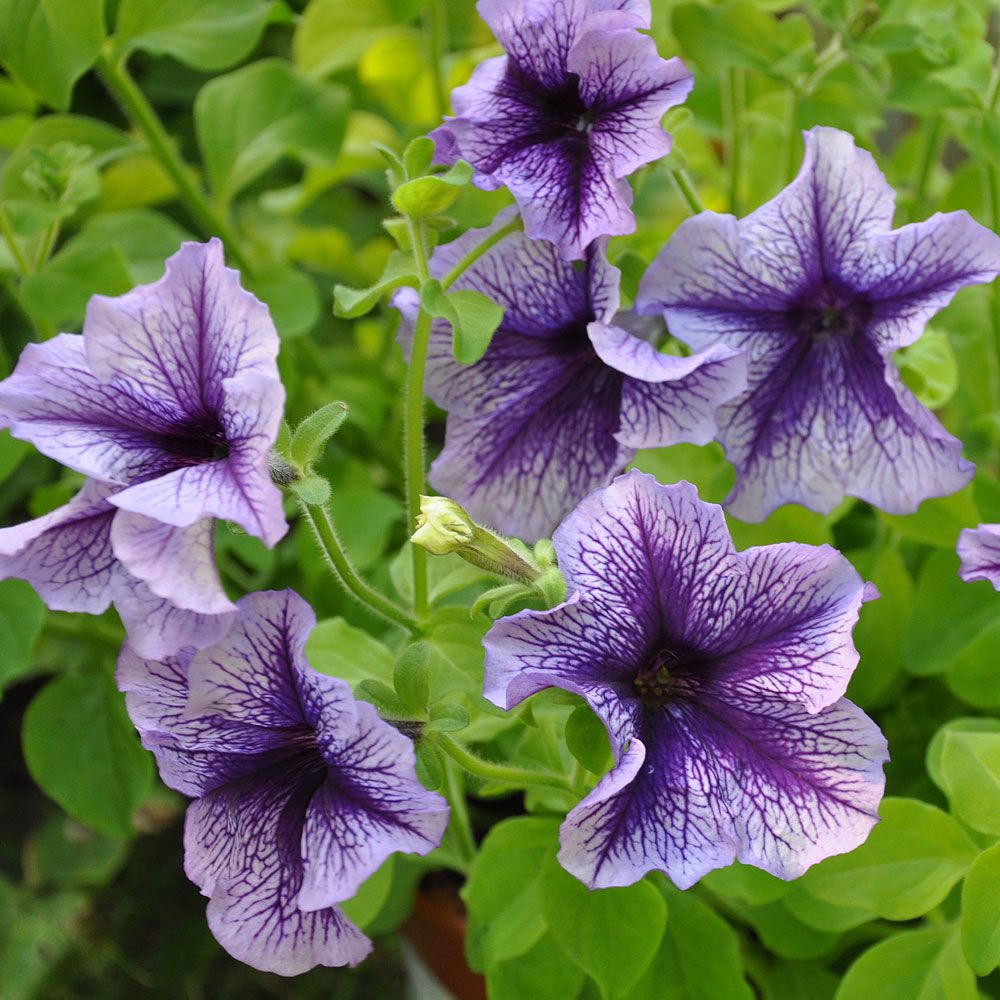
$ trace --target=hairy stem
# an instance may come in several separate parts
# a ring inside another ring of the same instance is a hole
[[[421,632],[420,624],[405,611],[372,587],[360,577],[349,560],[326,508],[321,506],[311,507],[300,500],[299,506],[302,516],[310,526],[313,535],[332,573],[339,581],[347,592],[375,614],[413,634]]]
[[[217,215],[193,176],[190,167],[183,160],[153,107],[128,72],[123,59],[113,59],[106,50],[98,58],[97,69],[107,88],[135,127],[142,133],[150,148],[174,183],[178,196],[204,235],[221,237],[231,256],[245,272],[250,273],[250,266],[240,250],[238,239],[226,221]]]
[[[447,734],[439,733],[434,735],[436,744],[467,772],[484,780],[522,787],[541,786],[554,788],[563,791],[572,791],[572,785],[565,776],[554,773],[514,767],[485,760],[474,753]]]
[[[415,326],[406,386],[404,421],[404,455],[408,525],[408,532],[413,533],[420,508],[420,497],[425,491],[424,446],[424,382],[432,317],[421,307]],[[414,611],[418,618],[424,618],[428,610],[427,554],[421,546],[411,545],[413,579]],[[411,220],[410,229],[419,280],[422,287],[430,278],[423,228],[420,224]]]
[[[691,181],[686,172],[682,169],[670,171],[674,181],[680,193],[684,199],[693,215],[699,214],[705,210],[703,205]]]
[[[461,770],[452,759],[445,762],[445,789],[451,808],[451,826],[454,832],[456,844],[462,857],[467,861],[471,861],[476,854],[476,845],[472,830],[464,786],[464,778]]]
[[[518,215],[509,223],[490,234],[480,243],[471,250],[450,270],[442,281],[442,286],[447,289],[480,258],[509,234],[523,229],[523,221]]]
[[[31,273],[30,266],[19,245],[2,206],[0,206],[0,233],[9,249],[19,276],[24,277]]]

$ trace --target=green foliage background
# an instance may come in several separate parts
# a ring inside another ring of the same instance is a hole
[[[293,423],[334,398],[347,401],[351,416],[322,461],[340,531],[359,568],[380,585],[407,596],[400,456],[402,361],[389,308],[351,322],[332,317],[333,285],[369,286],[379,278],[394,244],[383,227],[388,193],[375,141],[397,149],[441,120],[449,91],[498,48],[467,0],[45,0],[0,0],[0,376],[7,374],[25,343],[79,327],[91,293],[118,294],[157,277],[181,239],[222,235],[248,286],[270,305],[283,340],[281,367]],[[961,1000],[1000,996],[1000,596],[986,584],[959,583],[954,545],[960,528],[1000,520],[1000,308],[995,289],[966,289],[898,361],[907,381],[963,442],[979,469],[970,488],[899,518],[850,500],[827,518],[786,506],[761,525],[731,524],[739,547],[788,540],[836,544],[884,594],[866,608],[856,635],[863,659],[848,694],[883,726],[893,752],[882,822],[859,851],[826,861],[793,884],[735,865],[682,894],[659,878],[591,895],[553,863],[558,795],[530,793],[525,803],[476,786],[472,821],[485,840],[464,884],[470,915],[468,955],[496,997],[765,1000]],[[203,902],[181,874],[181,798],[161,786],[129,723],[111,671],[122,633],[116,619],[48,613],[28,585],[0,581],[0,993],[3,997],[396,996],[403,987],[396,937],[426,865],[395,859],[372,878],[351,910],[381,943],[375,958],[355,972],[319,971],[289,982],[243,968],[219,951],[204,926]],[[628,290],[687,213],[672,176],[684,165],[707,208],[742,214],[778,192],[802,157],[800,130],[819,123],[847,129],[873,151],[899,195],[897,225],[959,208],[1000,229],[1000,135],[997,9],[987,1],[736,0],[680,4],[654,0],[654,34],[664,55],[681,54],[697,78],[691,99],[668,117],[676,153],[634,177],[638,233],[612,242]],[[461,565],[435,560],[434,697],[461,701],[477,715],[469,736],[492,754],[599,773],[607,762],[602,733],[574,703],[544,696],[510,719],[488,710],[478,693],[485,619],[448,606],[471,582]],[[217,542],[223,574],[234,592],[292,585],[314,604],[322,622],[309,647],[315,667],[354,680],[392,680],[393,638],[332,587],[301,525],[273,552],[223,526]],[[51,509],[71,496],[79,481],[5,433],[0,434],[0,524],[13,524]],[[682,446],[641,455],[637,464],[667,482],[689,478],[709,500],[722,500],[733,478],[719,447]],[[507,196],[464,189],[443,240],[492,218]],[[466,868],[448,842],[429,865]],[[431,449],[442,439],[443,415],[432,415]]]

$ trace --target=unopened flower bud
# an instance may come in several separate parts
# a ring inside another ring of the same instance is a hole
[[[420,512],[416,520],[416,530],[411,538],[411,542],[436,555],[442,555],[457,551],[473,539],[475,526],[463,508],[449,498],[434,496],[421,496]]]
[[[529,550],[518,541],[509,542],[483,526],[476,524],[462,507],[449,498],[421,496],[421,513],[417,516],[416,529],[410,541],[435,555],[455,553],[465,560],[494,575],[509,578],[531,586],[543,572],[532,558]]]

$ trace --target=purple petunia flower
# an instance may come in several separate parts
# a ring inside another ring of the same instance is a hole
[[[275,363],[279,342],[266,306],[240,287],[237,272],[224,267],[221,243],[188,244],[167,261],[165,277],[117,298],[93,297],[89,303],[82,335],[63,334],[25,349],[13,374],[0,383],[0,426],[90,479],[69,504],[27,524],[0,530],[0,575],[28,579],[52,609],[101,613],[114,600],[136,646],[149,656],[166,655],[183,645],[211,643],[223,635],[235,608],[222,589],[213,558],[214,518],[231,520],[272,546],[286,531],[280,492],[270,481],[268,458],[280,424],[284,395]]]
[[[546,536],[590,489],[605,484],[629,462],[636,449],[685,442],[707,443],[715,434],[714,410],[745,387],[745,362],[739,353],[720,344],[688,358],[659,353],[649,339],[663,326],[640,317],[618,313],[620,271],[608,264],[602,243],[591,247],[581,268],[563,260],[552,245],[517,233],[505,237],[466,271],[454,286],[482,292],[506,309],[504,318],[483,358],[470,366],[457,363],[452,356],[450,326],[438,320],[432,328],[427,373],[427,395],[449,412],[445,447],[430,469],[431,484],[466,507],[474,518],[530,541]],[[490,230],[472,231],[435,252],[430,268],[437,277],[444,274]],[[408,341],[420,303],[415,290],[401,289],[393,300],[404,316],[404,340]],[[508,219],[503,214],[493,225],[502,226]]]
[[[667,109],[684,101],[694,81],[679,59],[661,60],[652,39],[637,30],[650,27],[649,0],[479,0],[478,11],[506,50],[506,55],[483,62],[467,84],[452,92],[455,114],[434,132],[439,158],[447,162],[462,157],[475,168],[475,183],[489,190],[506,185],[519,204],[529,236],[554,241],[568,258],[581,258],[586,246],[598,237],[631,233],[635,229],[630,190],[624,179],[640,167],[669,153],[672,141],[659,123]]]
[[[355,965],[367,955],[372,945],[336,905],[350,898],[389,855],[399,850],[426,854],[439,844],[448,821],[448,805],[440,795],[425,790],[416,777],[413,743],[378,716],[372,705],[355,701],[346,682],[315,672],[304,658],[304,645],[316,619],[308,605],[293,591],[254,593],[240,600],[237,620],[222,642],[196,653],[192,648],[161,662],[142,659],[126,644],[118,664],[118,681],[144,745],[155,754],[164,782],[197,800],[188,807],[185,830],[185,871],[209,899],[207,914],[212,933],[231,955],[258,969],[293,976],[317,965]]]
[[[855,147],[852,136],[831,128],[816,128],[806,134],[806,156],[798,178],[773,200],[743,219],[706,212],[684,222],[649,270],[640,287],[636,308],[643,312],[664,312],[671,333],[697,349],[720,341],[748,352],[750,381],[746,393],[719,411],[720,439],[737,470],[737,483],[727,503],[735,517],[758,521],[783,502],[796,502],[826,514],[848,493],[894,513],[909,513],[928,497],[951,494],[969,482],[973,466],[961,458],[961,446],[905,386],[890,356],[919,338],[927,321],[965,285],[991,281],[1000,271],[1000,238],[961,212],[938,214],[924,222],[891,230],[895,196],[869,153]]]
[[[956,549],[960,559],[959,576],[966,582],[985,580],[989,581],[995,589],[1000,590],[1000,524],[982,524],[975,528],[963,529],[960,533]]]
[[[651,870],[662,870],[682,889],[735,858],[787,879],[797,877],[817,860],[858,847],[873,826],[884,787],[885,739],[871,720],[842,696],[859,658],[850,638],[862,602],[876,595],[840,554],[828,547],[788,543],[735,551],[720,506],[700,501],[691,484],[663,485],[635,470],[587,497],[555,533],[554,543],[572,598],[549,612],[524,611],[496,623],[486,637],[486,698],[507,710],[541,689],[555,685],[583,696],[607,728],[616,765],[569,814],[561,830],[560,862],[591,888],[629,885]]]

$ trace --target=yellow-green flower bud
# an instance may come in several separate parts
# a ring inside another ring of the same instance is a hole
[[[434,496],[421,496],[420,512],[416,520],[416,530],[410,539],[412,543],[419,546],[436,555],[442,555],[458,551],[473,540],[475,526],[463,508],[449,498]]]

